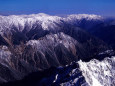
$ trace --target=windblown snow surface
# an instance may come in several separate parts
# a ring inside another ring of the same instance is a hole
[[[102,61],[97,61],[99,60],[94,59],[89,62],[84,62],[80,60],[78,63],[79,63],[80,69],[82,72],[83,76],[84,76],[87,83],[91,86],[115,86],[115,57],[111,57],[113,58],[106,58]]]

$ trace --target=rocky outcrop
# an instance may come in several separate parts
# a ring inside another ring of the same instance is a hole
[[[85,78],[87,83],[91,86],[98,86],[96,85],[100,86],[104,86],[105,85],[110,86],[114,86],[115,84],[115,57],[114,56],[111,58],[106,58],[102,61],[97,61],[99,60],[94,59],[89,62],[84,62],[80,61],[78,62],[80,66],[81,72],[82,70],[83,75]]]

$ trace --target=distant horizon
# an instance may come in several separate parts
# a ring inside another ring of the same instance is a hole
[[[43,13],[51,15],[62,15],[79,14],[92,14],[108,17],[115,17],[115,0],[84,0],[86,1],[82,0],[0,0],[0,15],[20,15],[27,14],[25,15],[32,14]]]

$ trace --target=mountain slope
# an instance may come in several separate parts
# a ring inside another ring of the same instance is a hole
[[[103,86],[105,85],[110,86],[114,86],[115,84],[115,73],[114,75],[115,67],[114,65],[115,61],[115,57],[110,57],[112,58],[106,58],[102,61],[96,60],[97,59],[92,59],[92,60],[88,62],[84,62],[80,60],[81,61],[71,63],[71,64],[65,66],[67,67],[57,67],[59,68],[52,67],[41,72],[37,72],[33,73],[28,76],[27,76],[22,80],[14,82],[5,83],[0,86],[69,86],[67,85],[72,86]]]
[[[93,28],[92,29],[90,32],[91,33],[97,37],[101,39],[108,44],[111,45],[112,48],[115,49],[115,33],[114,35],[115,31],[115,25],[106,24],[102,23],[103,24],[98,25]]]
[[[53,66],[54,67],[65,66],[70,63],[74,61],[79,61],[77,60],[81,59],[85,61],[88,61],[94,58],[99,59],[101,58],[96,56],[100,53],[109,49],[110,49],[108,45],[99,39],[93,36],[84,30],[79,26],[78,25],[82,20],[89,21],[102,21],[101,17],[100,16],[92,15],[75,15],[63,18],[61,17],[56,16],[52,16],[45,14],[34,14],[30,15],[18,15],[4,16],[0,16],[0,53],[2,54],[0,57],[1,61],[0,65],[2,66],[1,72],[3,73],[4,72],[6,74],[0,75],[1,82],[5,82],[17,80],[22,79],[22,78],[30,73],[38,71],[42,71]],[[69,20],[71,17],[71,21]],[[79,23],[77,24],[74,23]]]

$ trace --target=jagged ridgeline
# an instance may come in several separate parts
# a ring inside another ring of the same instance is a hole
[[[99,37],[97,38],[88,33],[89,30],[95,26],[104,22],[104,20],[101,16],[95,15],[80,14],[78,15],[70,15],[66,17],[51,16],[46,14],[40,13],[42,14],[22,15],[1,16],[0,17],[0,82],[6,82],[10,81],[19,80],[23,78],[26,75],[33,72],[39,71],[43,71],[43,70],[51,67],[55,67],[64,66],[71,63],[71,62],[80,60],[80,59],[84,61],[88,61],[94,58],[99,59],[101,58],[97,57],[97,55],[101,52],[105,51],[112,48]]]

